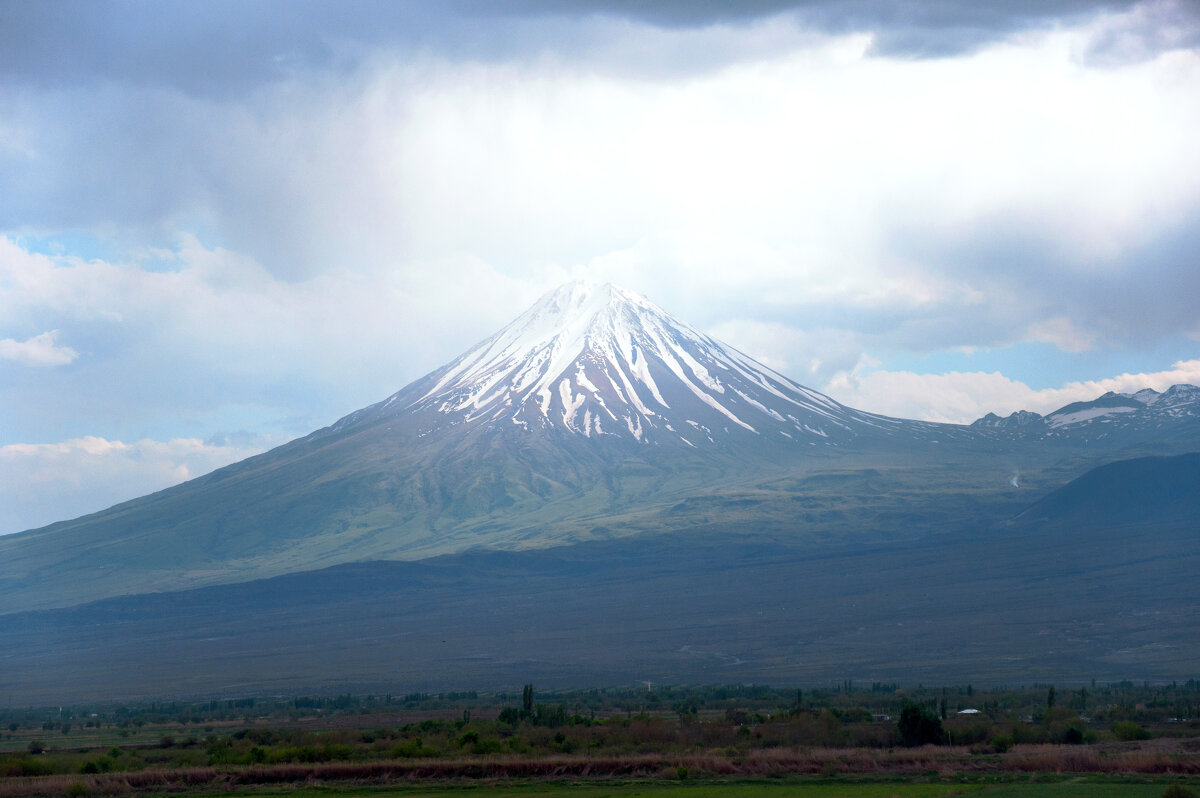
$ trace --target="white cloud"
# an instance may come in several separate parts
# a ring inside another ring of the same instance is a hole
[[[801,50],[744,62],[673,84],[577,72],[562,63],[428,66],[421,83],[413,66],[397,65],[376,79],[377,120],[396,120],[371,160],[396,177],[397,192],[378,200],[406,225],[394,252],[470,251],[510,275],[529,278],[549,267],[611,274],[692,320],[723,322],[721,306],[758,303],[760,319],[808,329],[812,311],[841,316],[844,328],[888,333],[907,323],[903,346],[925,351],[953,346],[1002,346],[1034,335],[1072,349],[1145,331],[1145,305],[1176,309],[1196,278],[1191,262],[1158,267],[1153,279],[1139,280],[1148,263],[1167,261],[1138,249],[1187,230],[1200,198],[1200,162],[1194,157],[1200,102],[1191,88],[1200,77],[1200,56],[1186,52],[1106,71],[1083,69],[1072,54],[1080,33],[1065,31],[989,48],[971,57],[940,61],[901,61],[864,57],[855,37],[824,39]],[[1012,239],[1030,242],[1028,250],[983,260],[989,246]],[[936,244],[904,253],[905,236]],[[1138,282],[1136,293],[1111,289]],[[952,246],[952,258],[930,256]]]
[[[1110,65],[1147,60],[1164,51],[1193,48],[1200,44],[1200,19],[1194,3],[1184,0],[1145,0],[1122,12],[1102,15],[1089,26],[1089,36],[1084,49],[1084,55],[1088,60]]]
[[[52,330],[22,341],[17,341],[10,338],[0,339],[0,359],[6,359],[33,366],[55,366],[66,365],[72,362],[78,357],[78,353],[72,348],[57,343],[58,330]]]
[[[113,505],[178,483],[258,453],[262,448],[251,446],[210,445],[194,439],[175,439],[167,441],[143,440],[131,443],[89,436],[56,443],[40,444],[11,444],[0,447],[0,534],[22,531],[101,510]]]
[[[717,325],[708,331],[716,338],[731,345],[789,378],[806,385],[820,384],[829,377],[852,369],[860,359],[861,343],[855,336],[844,331],[826,329],[803,331],[778,323],[765,323],[752,320],[735,320]]]
[[[1004,416],[1021,409],[1047,414],[1069,403],[1094,399],[1107,392],[1130,393],[1146,388],[1162,391],[1176,384],[1200,384],[1200,359],[1176,362],[1172,369],[1150,373],[1127,373],[1108,379],[1071,382],[1057,388],[1037,390],[997,372],[953,372],[945,374],[931,374],[863,369],[838,375],[821,389],[845,404],[887,415],[950,423],[969,423],[989,412]]]
[[[155,252],[157,271],[141,268],[137,262],[121,263],[34,254],[0,234],[0,317],[28,324],[43,319],[88,340],[97,353],[84,367],[59,377],[24,374],[20,384],[0,384],[0,401],[19,422],[0,431],[0,442],[44,438],[70,424],[69,434],[101,433],[109,437],[142,436],[160,420],[167,426],[192,418],[190,434],[208,437],[213,429],[246,427],[291,436],[304,434],[362,406],[380,400],[495,331],[537,296],[542,284],[508,278],[476,257],[449,255],[407,270],[382,267],[374,271],[330,270],[296,282],[274,276],[250,257],[220,248],[207,248],[190,235],[181,237],[175,250]],[[52,335],[25,344],[20,352],[28,359],[32,345],[53,343]],[[42,346],[41,358],[66,357],[63,346],[49,352]]]
[[[1086,351],[1092,348],[1095,343],[1096,335],[1081,329],[1069,319],[1059,316],[1041,320],[1030,325],[1026,334],[1026,341],[1050,343],[1063,351],[1076,353]]]

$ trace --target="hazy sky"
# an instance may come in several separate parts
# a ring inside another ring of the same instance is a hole
[[[863,410],[966,423],[988,411],[1047,410],[1104,392],[1200,381],[1200,3],[1154,2],[891,0],[775,2],[497,0],[449,2],[35,2],[0,0],[0,533],[29,528],[136,497],[308,432],[388,395],[495,331],[547,290],[573,276],[615,281],[803,383]]]

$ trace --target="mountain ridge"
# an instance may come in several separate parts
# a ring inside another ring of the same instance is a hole
[[[1094,399],[1072,402],[1044,416],[1033,411],[1019,410],[1004,418],[990,412],[969,425],[975,429],[985,429],[1046,437],[1078,438],[1122,432],[1129,429],[1144,430],[1167,423],[1200,422],[1200,386],[1182,383],[1173,385],[1163,392],[1147,388],[1131,393],[1108,392]]]

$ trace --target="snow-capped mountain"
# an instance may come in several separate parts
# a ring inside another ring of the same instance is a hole
[[[894,419],[855,410],[790,380],[658,308],[642,297],[614,286],[572,283],[551,292],[506,327],[451,362],[386,399],[300,439],[174,487],[82,518],[0,538],[0,605],[10,611],[71,605],[109,596],[257,579],[351,562],[386,559],[416,560],[480,549],[516,550],[699,529],[735,536],[745,530],[825,540],[863,536],[885,539],[989,524],[1014,512],[1022,494],[1010,488],[1013,467],[1050,487],[1076,473],[1058,465],[1085,447],[1092,463],[1139,445],[1158,453],[1200,450],[1200,389],[1186,385],[1068,406],[1046,417],[1018,413],[1005,420],[989,417],[970,427]]]
[[[650,444],[716,445],[738,437],[822,445],[864,435],[888,434],[906,424],[923,432],[935,426],[892,419],[848,408],[824,395],[796,383],[669,314],[640,295],[616,286],[577,281],[552,290],[506,327],[439,370],[375,406],[339,422],[338,428],[382,417],[414,414],[423,417],[423,435],[451,426],[558,430],[587,438],[616,438]]]
[[[1179,383],[1161,393],[1149,388],[1132,393],[1108,392],[1094,400],[1069,404],[1047,415],[1022,410],[1003,418],[991,413],[975,421],[971,427],[978,429],[992,429],[1007,434],[1052,439],[1070,439],[1095,441],[1132,435],[1152,439],[1158,434],[1171,435],[1183,425],[1200,424],[1200,387]]]
[[[71,574],[55,597],[20,594],[30,604],[128,592],[130,585],[152,590],[261,577],[367,559],[418,559],[479,548],[522,549],[677,528],[681,524],[796,522],[788,486],[810,466],[858,457],[938,457],[953,439],[970,445],[984,437],[963,427],[892,419],[852,409],[794,382],[660,309],[641,296],[614,286],[576,282],[552,291],[504,328],[451,362],[386,399],[283,446],[150,496],[80,519],[0,540],[0,593],[28,578],[29,569],[62,565],[64,540],[72,540]],[[833,523],[847,523],[842,502],[854,487],[838,491]],[[751,491],[752,497],[722,498],[727,491]],[[825,511],[820,502],[805,509],[814,518]],[[771,491],[759,496],[760,485],[779,482]]]

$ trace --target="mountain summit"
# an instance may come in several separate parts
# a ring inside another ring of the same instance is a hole
[[[698,448],[746,436],[824,445],[866,432],[873,434],[896,427],[896,420],[856,411],[792,381],[669,314],[640,295],[613,285],[576,281],[549,292],[506,327],[439,370],[380,403],[335,425],[337,429],[381,418],[415,414],[423,417],[423,436],[437,434],[452,426],[517,427],[523,430],[556,429],[587,438],[615,438],[651,444],[680,444]]]

